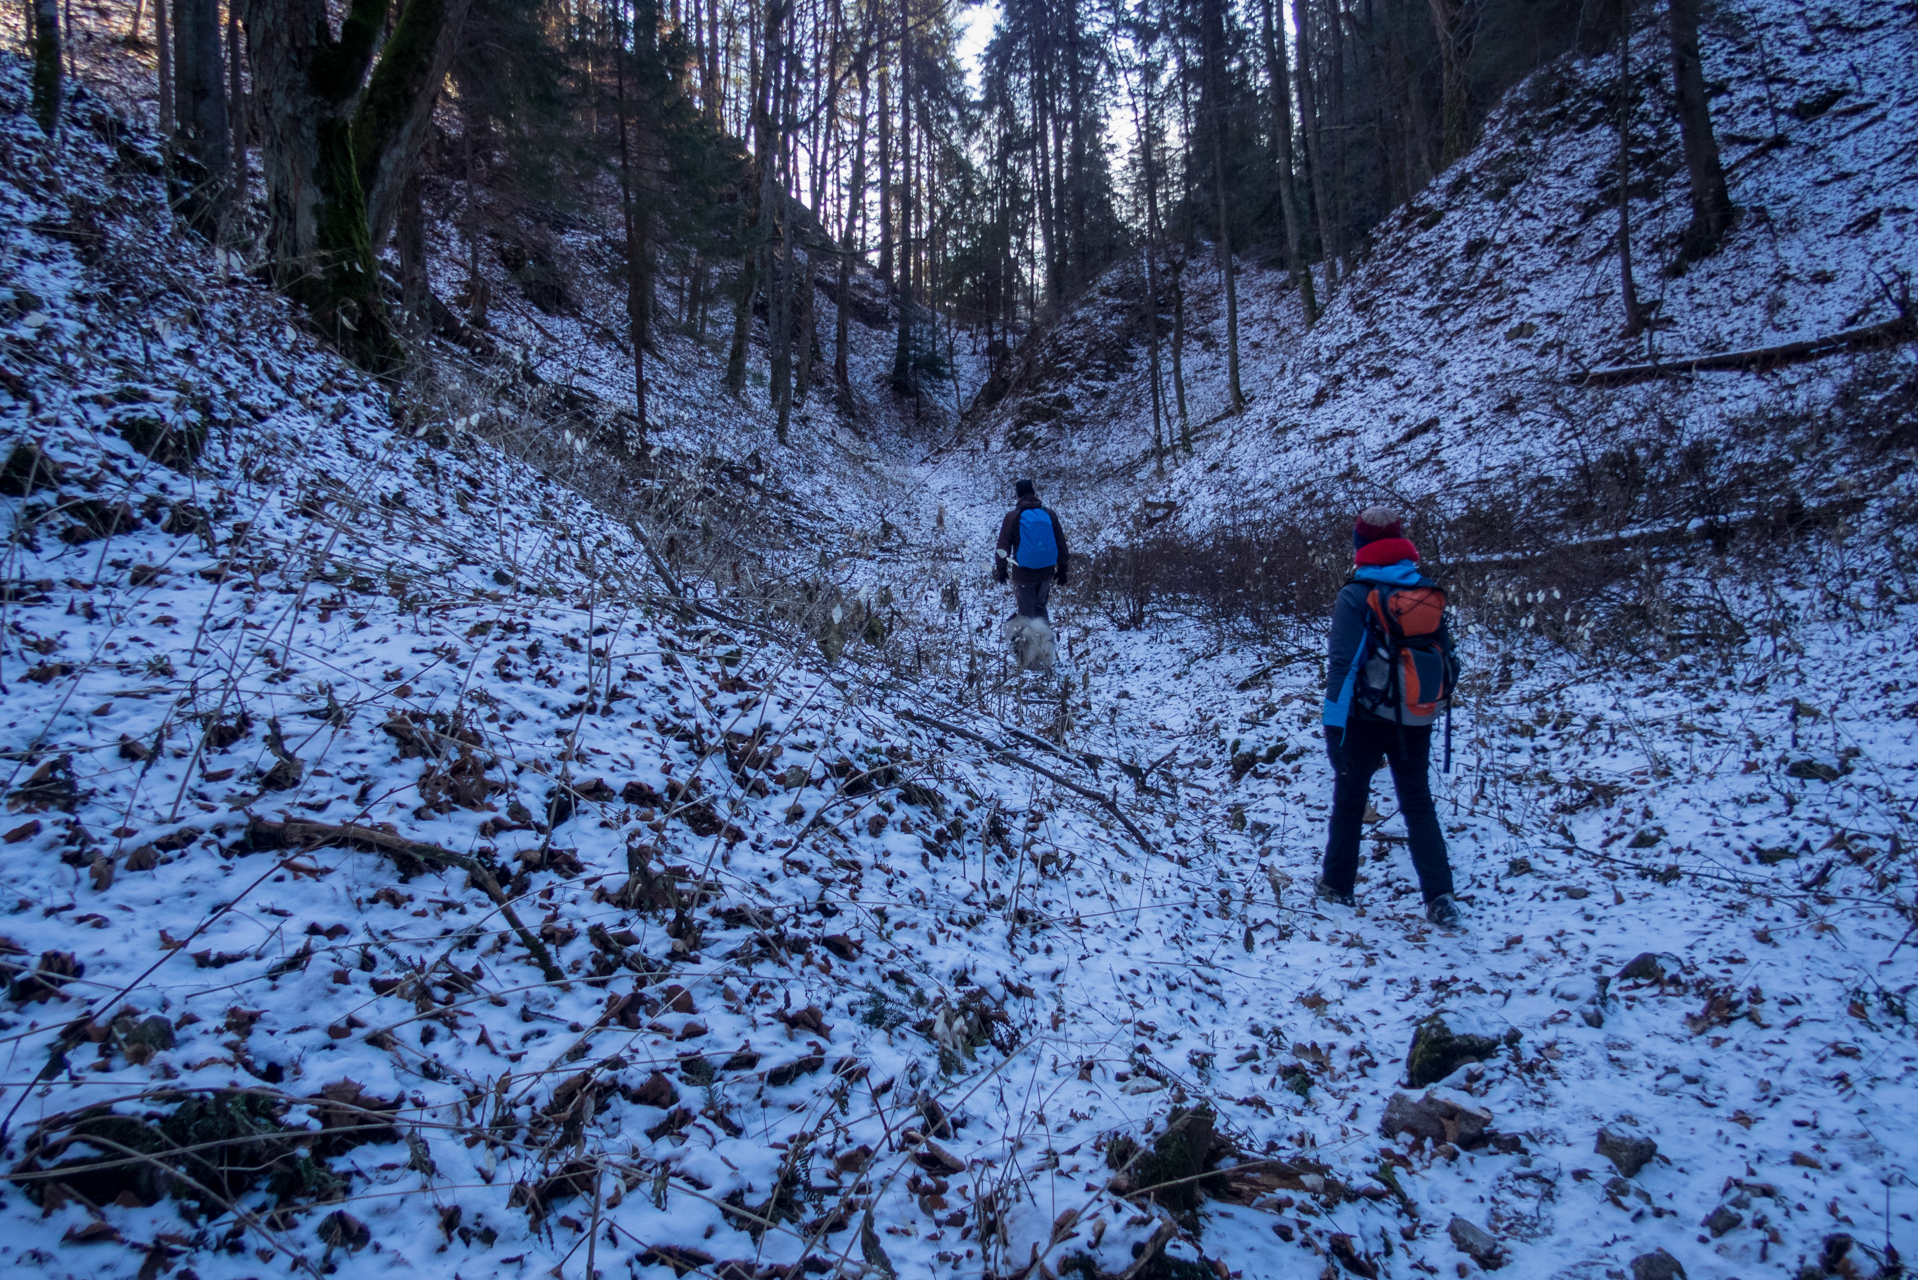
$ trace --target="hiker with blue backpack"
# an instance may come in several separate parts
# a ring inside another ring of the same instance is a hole
[[[1047,603],[1053,586],[1067,584],[1068,555],[1066,538],[1057,516],[1040,502],[1033,479],[1020,479],[1015,482],[1016,505],[1001,521],[993,577],[1002,585],[1010,581],[1015,589],[1017,617],[1037,618],[1049,622]]]
[[[1329,757],[1335,772],[1334,795],[1318,896],[1337,905],[1353,906],[1363,824],[1372,778],[1383,762],[1389,766],[1429,921],[1442,928],[1461,923],[1444,837],[1430,788],[1429,770],[1434,721],[1447,706],[1458,676],[1458,665],[1445,613],[1446,593],[1437,583],[1419,572],[1416,546],[1404,537],[1400,517],[1390,508],[1374,505],[1359,516],[1354,529],[1355,571],[1338,596],[1332,610],[1323,719]]]

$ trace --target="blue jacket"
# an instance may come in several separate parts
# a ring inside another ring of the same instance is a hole
[[[1387,566],[1361,566],[1354,572],[1355,581],[1342,588],[1333,606],[1327,656],[1327,680],[1322,722],[1326,727],[1344,729],[1350,714],[1367,638],[1367,597],[1373,584],[1408,588],[1424,581],[1415,560],[1404,560]]]

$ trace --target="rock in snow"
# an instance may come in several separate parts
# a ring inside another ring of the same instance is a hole
[[[1594,1151],[1610,1160],[1621,1176],[1632,1179],[1657,1153],[1657,1142],[1630,1127],[1619,1125],[1601,1127],[1597,1134]]]
[[[1635,1256],[1631,1262],[1632,1280],[1686,1280],[1686,1272],[1681,1263],[1663,1248]]]
[[[1487,1270],[1493,1270],[1503,1266],[1506,1260],[1504,1251],[1495,1237],[1487,1231],[1465,1218],[1456,1215],[1451,1218],[1448,1228],[1448,1234],[1459,1251],[1471,1257]]]
[[[1469,1147],[1486,1132],[1493,1118],[1491,1113],[1447,1095],[1429,1091],[1415,1099],[1402,1092],[1395,1093],[1387,1104],[1381,1124],[1381,1135],[1389,1139],[1403,1132],[1431,1142],[1449,1142],[1462,1147]]]

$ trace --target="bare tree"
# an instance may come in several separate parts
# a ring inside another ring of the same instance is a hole
[[[64,83],[60,18],[57,0],[32,0],[30,11],[33,27],[34,67],[32,81],[32,103],[35,117],[44,132],[51,138],[58,127]]]
[[[162,138],[171,138],[174,128],[174,82],[169,7],[168,0],[154,0],[154,23],[156,52],[158,129]]]
[[[1219,12],[1220,0],[1206,0],[1204,11],[1205,68],[1209,102],[1214,172],[1219,224],[1219,247],[1226,299],[1228,389],[1231,413],[1243,413],[1245,401],[1240,378],[1237,295],[1224,138],[1226,123],[1223,20]]]
[[[1637,295],[1633,270],[1630,211],[1630,163],[1629,148],[1632,98],[1629,53],[1631,30],[1630,0],[1620,0],[1621,20],[1618,42],[1617,169],[1619,223],[1618,236],[1622,299],[1624,311],[1623,337],[1634,337],[1645,329],[1645,320]]]
[[[859,86],[859,101],[855,140],[851,154],[851,174],[847,189],[837,274],[837,300],[835,327],[834,380],[844,404],[850,410],[849,351],[850,291],[854,256],[860,247],[856,234],[862,230],[861,221],[865,200],[867,134],[869,115],[870,74],[868,64],[872,26],[872,9],[869,5],[861,41],[854,55],[854,70]]]
[[[1331,202],[1328,196],[1324,137],[1321,112],[1313,65],[1316,45],[1312,16],[1304,0],[1293,0],[1295,31],[1298,44],[1297,76],[1301,134],[1304,139],[1320,242],[1319,251],[1325,264],[1328,296],[1335,292],[1338,281],[1338,262],[1332,251],[1333,242]]]
[[[174,160],[180,203],[191,224],[208,234],[223,221],[229,190],[230,149],[222,43],[223,25],[219,0],[177,0],[174,8],[175,138]]]
[[[1675,93],[1693,215],[1684,237],[1681,261],[1700,258],[1713,253],[1732,222],[1732,206],[1711,120],[1703,74],[1699,40],[1699,0],[1670,0],[1670,23]]]
[[[1274,0],[1261,0],[1262,30],[1267,67],[1274,153],[1287,249],[1287,265],[1292,282],[1299,291],[1304,322],[1308,329],[1317,323],[1318,310],[1312,273],[1303,256],[1293,151],[1293,125],[1287,54],[1274,17]]]
[[[1441,78],[1441,167],[1448,166],[1468,151],[1471,144],[1470,104],[1467,70],[1476,36],[1478,14],[1475,0],[1428,0],[1440,58]]]

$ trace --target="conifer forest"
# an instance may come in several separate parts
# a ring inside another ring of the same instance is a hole
[[[1918,1246],[1918,830],[1918,4],[1911,0],[4,0],[0,42],[0,1275],[134,1280],[392,1276],[658,1280],[1415,1280],[1493,1272],[1545,1280],[1897,1280]]]

